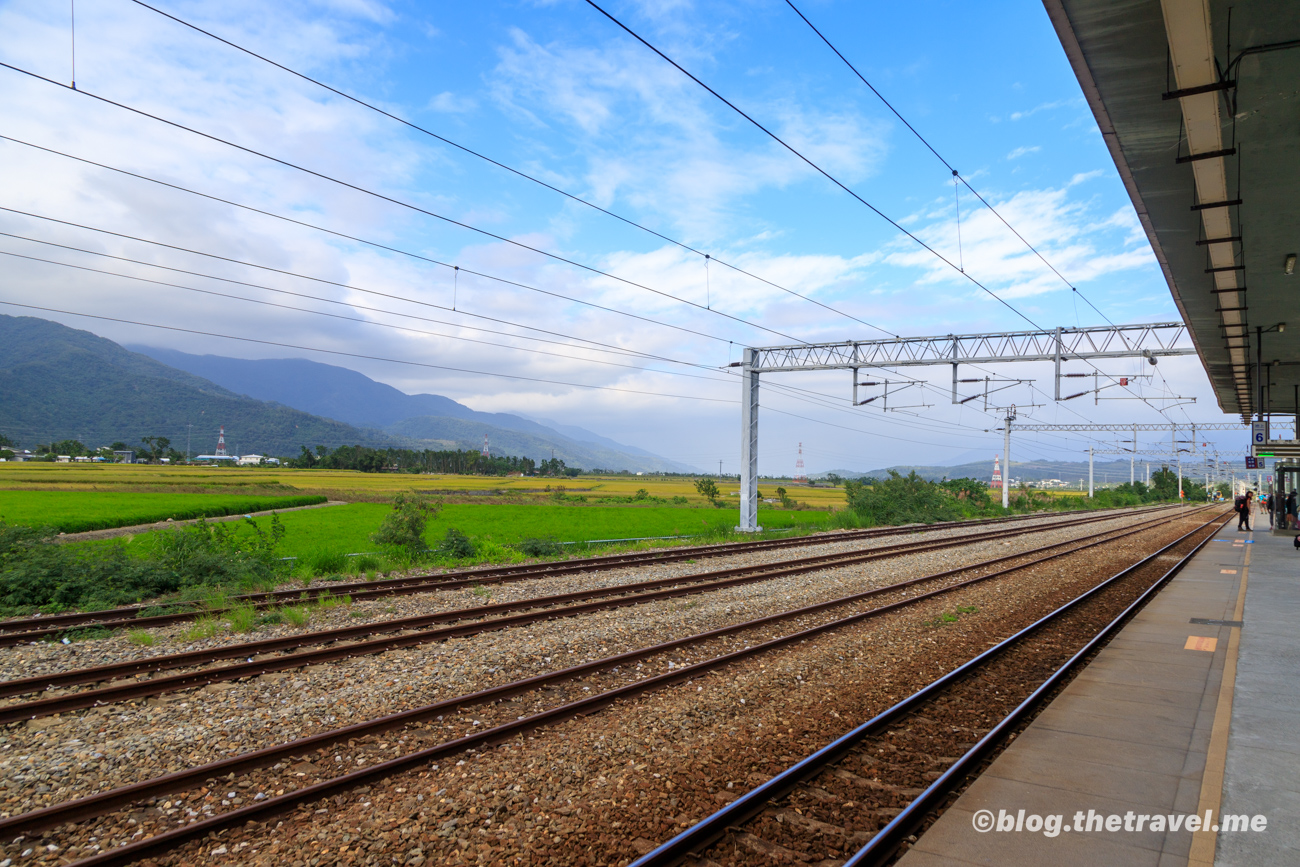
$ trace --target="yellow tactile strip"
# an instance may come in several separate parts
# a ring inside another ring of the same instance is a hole
[[[1232,627],[1229,637],[1217,705],[1208,749],[1199,802],[1198,812],[1203,816],[1208,809],[1218,816],[1221,804],[1238,655],[1241,631],[1239,627]],[[1212,826],[1194,832],[1188,860],[1189,867],[1213,867],[1217,845],[1217,831]],[[1233,618],[1240,623],[1243,616],[1252,549],[1247,548]]]

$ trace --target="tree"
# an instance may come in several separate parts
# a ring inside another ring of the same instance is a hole
[[[825,477],[826,481],[830,483],[833,486],[837,486],[845,480],[842,477],[834,473],[827,473]]]
[[[152,462],[160,462],[162,458],[167,452],[171,443],[170,438],[158,436],[141,437],[141,440],[146,446],[146,457]]]
[[[715,503],[721,493],[713,479],[709,478],[696,479],[694,483],[698,493],[706,498],[711,503]]]
[[[436,516],[442,507],[442,499],[433,499],[415,494],[398,493],[393,499],[393,509],[385,517],[380,527],[370,538],[376,544],[403,548],[415,557],[428,551],[428,546],[424,539],[424,532],[428,520]]]

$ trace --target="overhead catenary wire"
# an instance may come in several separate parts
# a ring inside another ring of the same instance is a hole
[[[337,350],[180,327],[29,304],[0,299],[0,304],[20,308],[169,331],[318,353],[474,375],[594,390],[618,392],[657,397],[735,404],[739,401],[693,395],[669,394],[610,386],[597,385],[448,366],[410,360]]]
[[[0,60],[0,68],[5,68],[63,90],[72,92],[137,115],[319,179],[470,231],[628,286],[655,294],[755,329],[799,343],[808,343],[803,339],[735,315],[718,310],[712,310],[689,300],[547,250],[483,229],[404,200],[378,192],[256,149],[186,125],[84,89],[74,90],[56,80],[24,68]]]
[[[626,33],[680,72],[793,155],[878,216],[968,281],[1036,329],[1042,331],[1046,330],[1027,315],[993,291],[969,273],[962,271],[957,264],[896,221],[837,178],[682,66],[662,51],[592,0],[584,0],[594,9]],[[1087,364],[1109,379],[1115,380],[1114,376],[1101,371],[1091,361],[1084,359]],[[1143,399],[1145,403],[1164,417],[1164,411]]]
[[[106,166],[35,145],[29,145],[38,149],[95,165],[175,189],[347,239],[404,255],[421,261],[468,274],[589,307],[720,342],[727,339],[719,336],[576,298],[513,280],[455,265],[397,248],[368,241],[298,220],[219,198],[133,173]],[[172,245],[11,208],[0,206],[0,210],[147,243],[274,272],[289,274],[293,273],[271,267]],[[294,274],[305,279],[445,310],[451,308],[411,298],[356,287],[319,278]],[[500,322],[506,321],[461,310],[455,310],[463,315]],[[558,333],[526,325],[519,326],[544,333]],[[0,139],[26,144],[0,134]]]
[[[959,173],[901,113],[862,74],[839,50],[803,13],[791,0],[784,0],[798,16],[854,74],[909,130],[953,175],[955,187],[958,180],[1009,230],[1048,268],[1066,285],[1111,325],[1116,324],[1098,308],[1031,243]],[[958,230],[960,250],[960,215],[958,215]]]
[[[5,251],[0,251],[2,255],[94,273],[272,307],[423,335],[439,337],[574,360],[585,363],[596,363],[644,372],[703,379],[716,382],[729,382],[718,377],[641,367],[498,343],[335,314],[270,302],[174,283]],[[408,315],[245,282],[126,258],[56,243],[0,232],[0,235],[83,253],[235,284],[358,309],[403,316]],[[768,386],[806,404],[861,416],[834,403],[836,396],[775,382]],[[900,421],[904,426],[940,431],[941,427]],[[978,428],[939,422],[944,425],[972,431]],[[688,362],[676,362],[707,370],[715,368]],[[729,370],[716,371],[733,378],[739,375]]]
[[[953,262],[820,166],[693,74],[592,0],[584,0],[592,7],[629,35],[694,82],[811,168],[884,220],[901,233],[959,273],[964,273]],[[967,273],[966,278],[995,300],[1036,328],[1040,327],[1027,316]]]
[[[366,306],[350,302],[336,300],[226,277],[222,277],[186,269],[182,269],[81,248],[9,233],[0,232],[0,234],[35,243],[58,247],[78,252],[127,262],[144,266],[268,291],[357,309],[402,316],[432,323],[447,325],[488,333],[554,344],[561,346],[572,346],[570,344],[534,337],[503,332],[404,313]],[[408,298],[390,293],[382,293],[349,284],[340,283],[299,273],[184,247],[180,247],[153,240],[78,223],[63,220],[16,209],[0,206],[1,210],[66,226],[100,233],[119,238],[157,246],[181,252],[208,257],[221,261],[265,270],[274,273],[308,280],[360,292],[374,294],[392,299],[408,301],[437,309],[448,310],[445,306]],[[657,354],[617,347],[551,331],[545,331],[544,333],[567,337],[606,348],[594,350],[621,354],[688,366],[704,370],[716,370],[716,366],[677,359]],[[842,407],[825,401],[838,401],[838,397],[804,388],[773,382],[768,385],[794,394],[815,396],[826,399],[816,403],[825,407],[843,411]],[[526,328],[532,327],[500,319],[491,318],[494,322]],[[167,284],[160,281],[146,281],[170,286],[215,294],[207,290],[198,290],[174,284]],[[144,279],[112,272],[100,272],[130,279]],[[962,425],[955,425],[961,429],[976,430]],[[900,421],[907,426],[926,427]],[[652,372],[672,373],[668,371],[656,371],[646,368]],[[728,375],[736,375],[733,371],[725,370]],[[910,380],[925,385],[922,380]],[[364,323],[371,320],[356,320]],[[240,296],[227,296],[235,299]],[[50,264],[65,264],[52,262]],[[951,424],[945,422],[939,424]]]
[[[714,257],[690,245],[560,188],[537,177],[493,158],[371,103],[214,33],[175,15],[138,0],[131,0],[136,4],[172,21],[362,107],[375,112],[413,130],[580,204],[678,247],[713,261],[740,274],[754,279],[841,316],[893,337],[900,337],[891,331],[733,264]]]
[[[147,278],[0,250],[2,255],[130,280],[174,288],[207,295],[368,325],[424,335],[571,360],[584,363],[605,365],[644,372],[703,379],[718,382],[727,381],[714,376],[706,376],[678,371],[661,370],[599,359],[590,359],[567,354],[430,331],[399,325],[304,308]],[[329,303],[349,304],[297,293],[286,293]],[[405,315],[397,312],[364,307],[358,308],[399,316]],[[52,244],[61,247],[95,255],[108,255]],[[195,275],[216,280],[224,279],[205,275]],[[269,287],[256,287],[275,292],[280,291]],[[0,236],[20,237],[1,232]],[[151,263],[137,262],[143,266]],[[117,260],[121,257],[108,256]],[[52,243],[39,241],[34,243]]]

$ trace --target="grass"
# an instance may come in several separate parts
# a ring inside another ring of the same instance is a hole
[[[935,627],[945,625],[945,624],[958,622],[962,615],[977,613],[978,609],[976,606],[959,606],[953,611],[941,613],[939,617],[932,621],[925,621],[923,625],[929,627]]]
[[[133,629],[128,632],[127,638],[130,643],[146,647],[153,646],[156,642],[156,636],[151,632],[145,629]]]
[[[425,539],[435,549],[452,526],[472,537],[479,551],[475,562],[519,559],[522,555],[511,547],[529,540],[545,539],[578,542],[607,539],[726,534],[738,521],[734,510],[670,507],[576,506],[541,504],[448,504],[426,528]],[[358,575],[405,568],[394,553],[373,554],[375,547],[370,537],[391,507],[374,503],[356,503],[329,508],[282,513],[278,516],[286,530],[278,555],[296,558],[293,575],[305,583],[317,577],[342,574]],[[759,522],[767,531],[787,528],[826,529],[831,513],[820,511],[790,511],[761,509]],[[132,536],[128,547],[150,550],[158,533],[153,531]],[[583,553],[584,545],[555,545],[556,552]],[[264,530],[270,526],[269,516],[254,519]],[[75,544],[95,546],[109,542],[95,541]]]
[[[195,620],[181,635],[181,641],[197,641],[213,637],[221,631],[224,625],[222,619],[213,615],[205,615]]]
[[[322,496],[275,496],[259,497],[198,494],[52,490],[1,490],[0,495],[0,517],[10,524],[36,527],[51,526],[63,532],[70,533],[159,522],[169,519],[183,520],[201,517],[216,517],[314,504],[326,501]]]
[[[528,539],[549,537],[565,541],[586,541],[616,538],[692,535],[734,526],[738,518],[731,510],[709,510],[674,507],[574,506],[496,504],[447,504],[440,515],[428,525],[425,536],[431,547],[437,546],[449,527],[456,527],[477,540],[488,539],[498,544],[516,544]],[[322,551],[353,553],[374,550],[368,536],[377,529],[389,507],[380,504],[359,503],[331,508],[290,513],[279,516],[287,530],[283,545],[283,556],[313,557]],[[824,525],[830,513],[814,511],[796,512],[761,510],[760,522],[766,529]]]

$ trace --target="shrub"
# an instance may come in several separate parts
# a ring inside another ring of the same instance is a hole
[[[846,497],[849,507],[872,526],[913,523],[929,523],[959,519],[963,514],[953,493],[940,484],[924,480],[913,471],[905,477],[892,470],[886,480],[845,481]]]
[[[283,622],[295,627],[301,627],[306,626],[310,619],[310,611],[301,606],[293,606],[279,609]]]
[[[533,557],[557,556],[563,553],[563,546],[552,537],[526,539],[518,544],[518,550],[526,556]]]
[[[474,557],[478,551],[473,541],[467,536],[455,528],[449,528],[437,549],[437,553],[441,556],[457,559],[466,559]]]
[[[379,529],[370,538],[376,544],[403,549],[415,556],[427,552],[428,547],[424,539],[424,532],[428,520],[435,517],[441,509],[443,501],[414,494],[398,493],[393,499],[393,510],[386,515]]]
[[[273,556],[285,529],[273,515],[269,533],[251,521],[214,525],[202,520],[193,525],[160,533],[154,550],[146,557],[129,557],[125,543],[85,548],[54,543],[52,530],[9,526],[0,521],[0,612],[78,609],[92,610],[120,606],[179,591],[222,585],[250,587],[269,584],[284,565]]]

